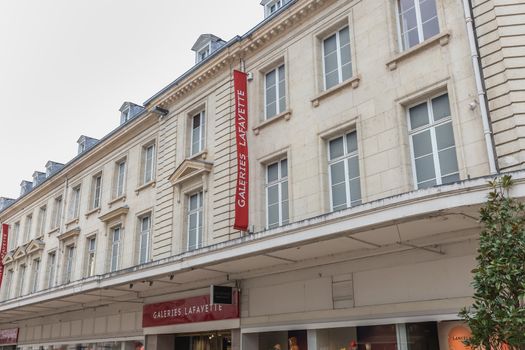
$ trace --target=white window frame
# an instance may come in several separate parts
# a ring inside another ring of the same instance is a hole
[[[192,114],[190,118],[190,156],[194,156],[204,151],[205,147],[205,140],[206,142],[205,132],[206,114],[205,110],[201,110],[200,112]],[[199,146],[198,150],[194,152],[193,150],[194,138],[193,134],[194,126],[194,118],[199,116],[200,125],[199,128]]]
[[[350,80],[354,75],[354,65],[352,54],[353,53],[352,46],[352,33],[350,30],[350,24],[346,23],[338,29],[325,36],[321,38],[322,61],[323,83],[323,90],[326,91],[327,89],[325,57],[325,48],[324,41],[336,34],[336,43],[337,63],[338,79],[338,83],[332,87],[330,89],[344,82],[343,78],[342,61],[341,55],[340,32],[346,28],[348,28],[349,32],[350,59],[351,75],[347,80]]]
[[[346,139],[347,135],[348,135],[354,132],[357,134],[357,130],[352,130],[328,139],[326,145],[327,149],[328,171],[328,175],[330,206],[330,211],[333,212],[334,210],[332,188],[333,187],[332,180],[332,169],[331,165],[336,163],[343,162],[344,166],[345,185],[346,197],[346,208],[349,208],[353,206],[358,205],[362,202],[362,197],[361,168],[360,166],[359,173],[360,191],[361,195],[359,199],[353,200],[351,197],[350,185],[350,181],[356,179],[356,178],[349,179],[349,171],[348,160],[353,157],[357,157],[360,162],[359,149],[359,143],[357,146],[357,150],[350,153],[348,151],[348,147]],[[343,156],[336,159],[330,160],[330,142],[341,137],[343,138],[343,142],[344,152]],[[351,205],[354,201],[359,201],[359,204]]]
[[[187,213],[186,217],[187,221],[187,242],[186,246],[188,251],[198,249],[202,247],[204,242],[204,218],[203,214],[204,210],[204,193],[201,189],[200,191],[192,193],[187,195]],[[197,216],[196,219],[197,226],[196,233],[197,236],[195,240],[196,244],[195,247],[190,247],[190,216],[195,214]],[[193,196],[197,196],[197,208],[191,211],[190,207],[191,199]],[[202,220],[202,225],[199,232],[199,224]]]
[[[413,141],[413,136],[429,130],[430,134],[435,174],[436,186],[442,185],[441,165],[439,159],[439,152],[437,146],[436,128],[447,123],[451,123],[452,128],[454,129],[452,118],[452,112],[450,104],[450,96],[448,92],[441,92],[443,93],[436,94],[426,99],[420,100],[418,102],[411,104],[406,107],[406,116],[409,129],[408,131],[409,137],[412,171],[415,190],[419,188],[418,183]],[[429,118],[429,124],[417,128],[412,130],[410,115],[410,108],[414,107],[423,103],[427,103],[427,110]],[[449,107],[451,115],[441,119],[436,122],[434,119],[432,104],[432,100],[443,95],[448,95]],[[457,149],[456,140],[454,137],[454,147],[456,151],[456,157],[457,155]],[[460,176],[459,163],[458,164],[458,176]],[[446,175],[451,177],[454,173]]]
[[[286,98],[287,100],[286,92],[287,88],[286,75],[286,67],[285,62],[277,66],[264,74],[264,112],[265,120],[271,119],[271,118],[276,116],[284,112],[287,108],[287,103]],[[268,97],[267,82],[267,76],[273,72],[275,72],[276,81],[275,85],[276,103],[276,113],[272,115],[268,115],[268,108],[267,101]],[[279,71],[282,66],[284,70],[283,74],[284,86],[284,91],[280,91],[279,85],[281,77]],[[285,100],[285,106],[284,110],[280,110],[280,104],[281,92]]]
[[[139,216],[138,249],[138,264],[144,264],[150,261],[151,257],[151,252],[150,254],[151,246],[151,231],[152,227],[151,212],[140,217]],[[145,250],[145,258],[142,257],[143,246],[143,237],[146,245]],[[146,218],[148,221],[148,226],[145,230],[143,225]]]
[[[210,56],[212,52],[211,41],[196,51],[196,63],[199,63],[205,60]],[[202,52],[203,53],[205,53],[205,57],[201,57]]]
[[[3,285],[4,289],[4,300],[6,300],[10,299],[11,295],[11,288],[13,283],[14,273],[13,269],[12,269],[7,270],[7,271],[5,284]]]
[[[25,280],[26,276],[27,265],[23,264],[19,266],[19,276],[17,288],[16,287],[17,291],[16,296],[19,297],[24,295]]]
[[[42,236],[46,233],[47,205],[44,205],[39,208],[38,228],[37,228],[39,237],[40,236]]]
[[[9,244],[9,250],[13,250],[17,248],[18,244],[19,237],[20,231],[20,221],[18,221],[13,224],[13,231],[11,235],[10,234],[11,238]]]
[[[69,219],[75,219],[79,217],[80,210],[81,192],[81,187],[82,186],[78,185],[74,187],[73,186],[71,194],[70,211],[69,215],[70,215]]]
[[[416,26],[418,34],[419,43],[409,47],[404,47],[404,41],[402,24],[401,19],[401,11],[400,0],[395,0],[395,4],[396,18],[399,47],[400,52],[406,51],[415,46],[425,41],[424,36],[422,19],[421,14],[421,10],[419,0],[414,0],[414,6],[416,18]],[[433,0],[436,7],[436,17],[438,22],[439,30],[441,32],[441,26],[439,22],[438,5],[437,0]]]
[[[86,251],[86,277],[91,277],[95,275],[96,263],[96,251],[97,239],[95,235],[89,237],[87,237]],[[94,240],[94,245],[92,248],[92,243]]]
[[[64,269],[63,282],[65,284],[70,283],[73,279],[74,268],[76,248],[75,244],[70,244],[65,247],[64,265]]]
[[[109,255],[110,259],[109,264],[109,272],[113,272],[117,271],[120,267],[121,259],[122,241],[122,237],[123,231],[122,225],[117,225],[111,228],[110,247],[111,251]],[[115,240],[115,232],[119,232],[118,240]],[[113,263],[115,257],[115,265]],[[116,256],[114,255],[116,252]]]
[[[269,205],[268,201],[269,195],[269,190],[271,187],[278,186],[278,210],[279,216],[278,225],[271,228],[279,227],[285,225],[289,223],[290,205],[289,192],[288,195],[288,218],[287,222],[283,222],[282,211],[283,213],[283,190],[282,188],[284,183],[286,182],[288,186],[288,193],[289,191],[289,173],[288,158],[285,156],[276,161],[268,163],[265,167],[265,190],[266,196],[265,200],[266,218],[266,228],[270,230],[269,215]],[[269,184],[268,171],[269,167],[274,164],[277,164],[278,168],[278,179],[270,183]],[[282,161],[286,160],[287,168],[286,177],[282,177]]]
[[[54,199],[54,209],[53,224],[53,228],[55,229],[60,227],[62,213],[63,207],[63,196],[59,196]]]
[[[268,2],[265,6],[265,17],[268,17],[276,12],[284,6],[288,1],[282,0],[275,0]],[[275,4],[275,8],[272,12],[272,6],[274,6]]]
[[[102,173],[98,173],[92,177],[91,202],[91,209],[96,209],[101,207],[102,191]]]
[[[115,170],[115,198],[118,198],[124,196],[126,192],[125,189],[126,184],[127,166],[127,159],[122,159],[116,163]]]
[[[53,252],[48,252],[47,261],[47,288],[52,288],[55,284],[56,274],[57,256],[56,251],[51,251]]]
[[[31,289],[31,293],[33,293],[37,292],[38,288],[38,281],[40,269],[41,261],[41,259],[39,258],[33,260],[32,265],[32,274]]]
[[[156,150],[155,143],[153,142],[143,146],[142,155],[143,166],[142,169],[142,183],[147,184],[153,181],[155,177],[155,156]],[[151,154],[149,158],[147,157],[151,149]]]
[[[28,214],[26,217],[25,222],[24,235],[24,239],[23,243],[28,243],[31,238],[31,233],[33,218],[33,214]]]

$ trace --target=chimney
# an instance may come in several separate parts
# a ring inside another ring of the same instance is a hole
[[[33,187],[33,183],[31,181],[23,180],[20,185],[21,189],[20,194],[20,196],[22,196],[31,191]]]
[[[77,139],[78,147],[78,154],[80,154],[94,146],[94,145],[98,143],[99,140],[83,135],[82,134],[78,140]]]
[[[118,110],[121,112],[120,125],[124,124],[125,123],[139,114],[144,110],[144,107],[143,107],[131,102],[124,102],[120,109]]]
[[[5,197],[0,197],[0,211],[2,211],[8,207],[15,202],[15,199],[13,199]]]
[[[35,171],[32,176],[33,178],[33,188],[37,186],[41,183],[46,179],[46,173]]]
[[[64,165],[64,164],[59,163],[52,161],[48,161],[45,166],[46,170],[46,177],[48,178],[61,169]]]

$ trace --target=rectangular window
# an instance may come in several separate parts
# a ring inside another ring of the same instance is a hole
[[[11,290],[13,277],[14,273],[13,270],[8,270],[7,273],[4,286],[4,300],[8,300],[11,296]]]
[[[72,219],[78,218],[79,214],[80,206],[80,200],[81,190],[80,186],[77,186],[72,189],[70,206],[69,213],[69,218]]]
[[[32,273],[31,284],[31,293],[35,293],[38,289],[38,282],[40,266],[40,259],[35,259],[34,261],[33,259],[32,269],[33,269]]]
[[[68,283],[72,281],[73,275],[74,262],[75,246],[71,245],[66,247],[65,266],[63,283]]]
[[[188,250],[193,250],[202,247],[203,243],[203,192],[199,192],[188,197],[188,213],[187,217],[188,223],[188,242],[187,244]]]
[[[55,278],[56,260],[56,252],[52,252],[48,254],[47,267],[47,288],[50,288],[54,286],[55,282]]]
[[[87,241],[87,251],[86,272],[86,277],[89,277],[94,276],[95,272],[95,264],[96,242],[96,237],[89,237]]]
[[[150,244],[151,222],[151,217],[149,215],[141,217],[139,220],[140,222],[139,243],[139,264],[147,263],[150,259]]]
[[[285,68],[284,64],[280,66],[269,72],[265,76],[265,115],[266,119],[270,119],[270,118],[283,112],[286,110],[285,79]]]
[[[32,215],[28,215],[27,217],[26,215],[25,226],[24,239],[23,243],[27,243],[31,238],[32,220]]]
[[[398,19],[402,50],[406,50],[439,33],[439,26],[437,14],[436,4],[435,0],[398,0],[397,4],[398,10]]]
[[[43,236],[46,231],[46,222],[47,210],[47,206],[41,206],[39,210],[38,229],[38,234],[39,236]]]
[[[205,111],[202,111],[195,115],[191,119],[191,144],[190,155],[192,156],[204,150],[205,142]]]
[[[15,249],[18,245],[18,241],[20,229],[20,222],[16,222],[13,226],[13,229],[11,237],[9,240],[9,250],[11,250]]]
[[[119,162],[118,161],[116,168],[116,172],[115,193],[115,198],[117,198],[123,196],[125,192],[126,169],[126,162],[127,161],[123,160]]]
[[[409,108],[408,111],[410,141],[412,153],[412,158],[415,182],[418,188],[422,188],[454,182],[459,180],[459,175],[455,145],[448,94],[444,94],[437,97],[429,99],[424,102]]]
[[[26,265],[21,265],[19,269],[19,279],[17,291],[17,296],[22,296],[24,292],[24,286],[26,269]]]
[[[155,146],[156,145],[152,144],[143,148],[143,178],[142,180],[144,184],[148,183],[152,181],[154,176],[154,160]]]
[[[60,197],[55,198],[54,203],[54,209],[53,224],[53,228],[58,228],[60,225],[62,213],[62,196],[58,196]]]
[[[331,196],[331,206],[333,211],[344,209],[361,203],[361,193],[357,135],[357,131],[353,131],[342,136],[336,138],[329,141],[328,145],[329,163],[330,192]]]
[[[324,83],[325,91],[347,80],[352,77],[352,66],[351,57],[350,36],[349,27],[347,26],[323,40],[323,61]]]
[[[91,190],[92,192],[91,197],[92,195],[91,209],[93,209],[100,208],[101,204],[101,191],[102,187],[101,186],[102,176],[103,175],[99,174],[92,177],[92,185]]]
[[[112,229],[111,238],[111,242],[110,265],[110,272],[114,272],[114,271],[118,270],[120,262],[121,237],[121,228],[122,227],[118,226]]]
[[[289,221],[289,210],[288,187],[288,178],[287,159],[283,159],[279,161],[268,165],[266,169],[266,189],[267,223],[267,228],[272,228],[287,224]]]

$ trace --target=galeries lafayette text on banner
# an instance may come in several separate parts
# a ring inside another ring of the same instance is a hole
[[[4,266],[2,262],[4,258],[7,253],[8,236],[8,232],[9,226],[6,224],[2,224],[1,247],[0,245],[0,285],[1,287],[3,278],[4,270]]]
[[[234,229],[244,231],[248,231],[248,218],[249,212],[248,208],[249,196],[249,173],[248,150],[247,138],[248,118],[247,80],[247,74],[234,69],[235,114],[236,143],[237,145],[237,177],[235,203],[235,216]]]

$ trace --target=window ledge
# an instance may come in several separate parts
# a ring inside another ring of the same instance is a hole
[[[442,33],[434,36],[411,48],[407,50],[400,53],[386,63],[386,65],[390,71],[397,69],[397,65],[402,61],[422,50],[429,47],[434,45],[439,42],[440,46],[446,46],[449,42],[451,34],[449,31]]]
[[[207,157],[208,153],[207,148],[206,148],[200,152],[197,153],[193,155],[191,155],[186,159],[192,160],[199,159],[203,159],[204,161]]]
[[[279,120],[283,119],[287,121],[290,120],[292,114],[292,110],[289,109],[285,111],[272,117],[271,118],[264,121],[252,128],[252,131],[253,129],[255,135],[259,135],[261,129]]]
[[[135,189],[135,194],[138,195],[143,190],[150,187],[154,188],[156,185],[156,181],[154,180],[152,180],[142,185]]]
[[[99,207],[95,208],[94,208],[90,210],[84,214],[87,219],[90,215],[91,215],[95,213],[99,213],[101,212],[101,208]]]
[[[76,218],[71,219],[67,222],[65,223],[66,227],[74,224],[78,224],[79,223],[79,219],[78,217],[74,217]]]
[[[50,235],[54,233],[59,232],[60,227],[56,227],[47,232],[48,235]]]
[[[125,202],[126,198],[126,195],[121,195],[123,196],[120,196],[108,202],[108,204],[110,207],[114,204],[121,201],[124,202]]]
[[[361,78],[360,75],[357,75],[327,90],[322,92],[312,99],[311,100],[313,107],[317,107],[319,106],[321,101],[337,92],[350,86],[354,89],[355,89],[359,86]]]

